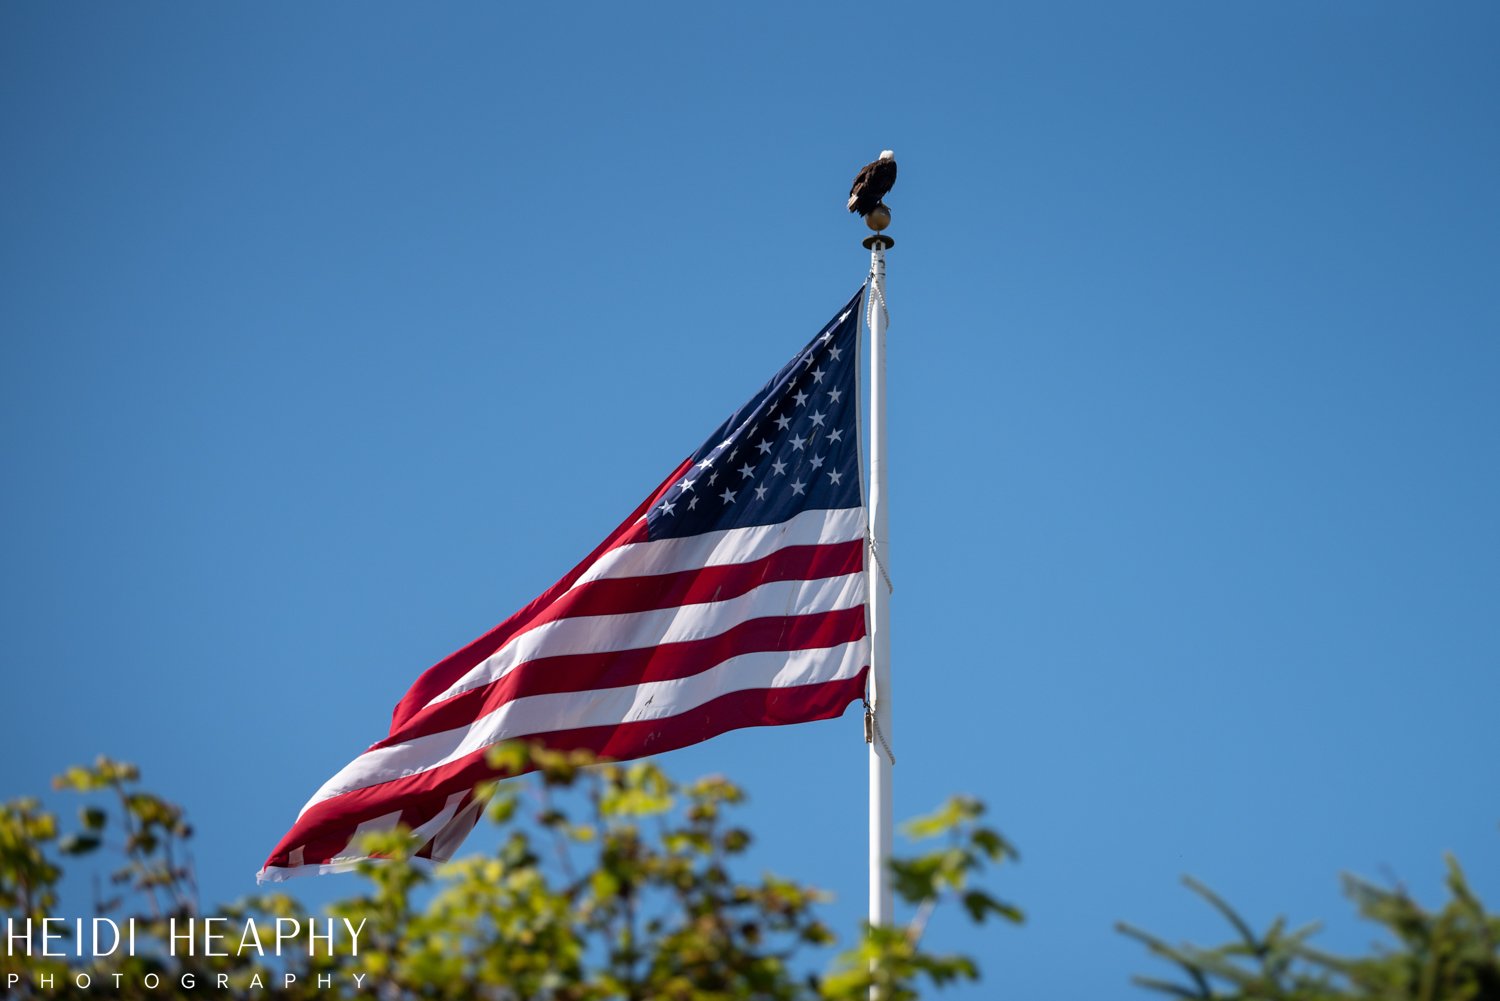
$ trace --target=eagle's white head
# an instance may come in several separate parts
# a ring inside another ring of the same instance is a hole
[[[882,150],[878,159],[883,161],[887,160],[891,160],[894,158],[894,154],[892,150],[886,149],[888,150]]]

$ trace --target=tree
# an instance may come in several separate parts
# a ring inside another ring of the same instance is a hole
[[[1401,888],[1385,889],[1353,876],[1344,876],[1345,892],[1354,900],[1361,915],[1388,931],[1395,943],[1364,957],[1331,956],[1308,943],[1319,927],[1315,924],[1289,931],[1279,917],[1264,933],[1256,933],[1235,910],[1200,882],[1184,880],[1235,928],[1236,940],[1207,949],[1187,944],[1176,946],[1124,923],[1117,929],[1145,944],[1153,953],[1176,964],[1186,976],[1185,984],[1138,976],[1135,982],[1174,997],[1225,1001],[1500,1001],[1500,916],[1489,914],[1472,892],[1456,859],[1446,858],[1448,899],[1439,911],[1425,910]]]
[[[139,789],[137,769],[108,759],[66,771],[54,784],[86,795],[76,832],[60,838],[57,817],[30,799],[0,808],[0,901],[7,917],[37,921],[55,913],[62,858],[114,853],[124,862],[107,875],[111,896],[96,889],[94,914],[138,922],[138,949],[91,961],[9,955],[0,968],[0,981],[19,997],[99,996],[80,983],[80,976],[124,999],[187,996],[260,997],[268,986],[289,998],[354,996],[372,991],[389,998],[493,998],[505,1001],[600,1001],[604,999],[866,1001],[872,988],[891,1001],[915,998],[919,987],[980,976],[972,958],[932,953],[922,935],[932,909],[954,900],[975,921],[1021,922],[1020,912],[975,884],[986,868],[1016,855],[1001,834],[981,824],[982,804],[960,796],[906,827],[910,836],[939,844],[926,854],[893,862],[895,891],[915,912],[907,926],[893,929],[862,928],[854,946],[828,962],[835,936],[818,916],[819,891],[771,874],[752,881],[735,874],[735,860],[749,848],[752,834],[732,821],[743,791],[719,776],[680,785],[651,763],[601,764],[586,756],[513,743],[494,750],[491,761],[501,773],[534,773],[489,786],[487,816],[499,828],[498,848],[430,870],[411,859],[412,842],[404,830],[371,836],[365,847],[386,860],[361,865],[366,890],[312,916],[285,894],[271,893],[203,911],[184,850],[192,832],[181,809]],[[334,919],[360,929],[359,954],[322,944],[308,953],[187,955],[169,945],[172,923],[200,915],[224,917],[231,932],[252,919],[265,923]]]

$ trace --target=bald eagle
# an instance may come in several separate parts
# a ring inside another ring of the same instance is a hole
[[[892,150],[883,150],[878,159],[868,164],[861,169],[854,180],[847,205],[850,212],[857,212],[862,217],[869,213],[893,187],[897,174],[897,167]]]

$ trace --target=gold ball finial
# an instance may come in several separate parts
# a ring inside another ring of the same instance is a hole
[[[869,229],[877,234],[862,241],[862,245],[867,249],[889,249],[894,246],[894,239],[884,234],[883,230],[891,223],[891,210],[881,201],[875,205],[865,216],[865,221]]]

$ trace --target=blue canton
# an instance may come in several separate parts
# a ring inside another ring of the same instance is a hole
[[[712,531],[780,523],[807,509],[855,508],[862,504],[857,390],[859,309],[864,292],[862,287],[842,310],[748,402],[726,420],[692,456],[693,465],[665,493],[647,515],[650,539],[690,536]]]

